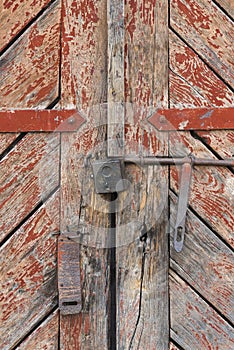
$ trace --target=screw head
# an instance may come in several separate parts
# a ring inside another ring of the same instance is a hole
[[[160,123],[165,124],[167,121],[165,117],[166,116],[161,115],[163,116],[160,116],[159,121]]]
[[[68,123],[71,124],[73,124],[75,122],[75,118],[73,117],[69,117],[68,119]]]

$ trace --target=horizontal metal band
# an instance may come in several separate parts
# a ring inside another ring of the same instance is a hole
[[[234,107],[229,107],[227,108],[201,108],[179,109],[159,109],[148,118],[148,121],[159,130],[163,131],[184,130],[227,130],[234,129]]]
[[[57,132],[76,131],[85,121],[78,111],[73,109],[71,110],[36,110],[32,109],[20,110],[13,110],[0,110],[0,132]]]

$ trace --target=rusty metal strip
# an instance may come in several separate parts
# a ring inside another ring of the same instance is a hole
[[[234,107],[229,107],[227,108],[204,108],[182,109],[161,109],[157,110],[154,114],[149,117],[148,121],[159,130],[164,131],[181,130],[227,130],[234,129]]]
[[[59,301],[59,308],[62,315],[76,314],[80,313],[82,308],[81,293],[80,270],[80,263],[79,244],[75,241],[63,234],[58,237],[58,279]]]
[[[77,110],[36,110],[32,109],[22,110],[13,110],[0,110],[0,132],[51,132],[51,131],[55,132],[76,131],[85,121],[84,119]]]

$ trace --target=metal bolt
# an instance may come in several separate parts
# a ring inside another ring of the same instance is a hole
[[[160,116],[159,121],[161,123],[165,124],[167,121],[165,117],[166,116]]]
[[[69,124],[73,124],[75,122],[75,118],[74,117],[70,117],[69,119],[68,117],[68,122]]]

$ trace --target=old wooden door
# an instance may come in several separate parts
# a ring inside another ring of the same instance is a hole
[[[195,156],[220,159],[234,157],[234,131],[188,131],[188,118],[179,127],[185,131],[157,131],[148,121],[148,117],[159,108],[229,107],[233,105],[233,2],[226,0],[171,0],[133,1],[105,0],[1,1],[1,106],[2,110],[17,109],[76,109],[85,121],[75,132],[62,132],[55,127],[60,114],[51,121],[41,128],[44,132],[24,124],[26,111],[19,124],[12,114],[2,115],[1,130],[18,131],[0,134],[1,168],[1,199],[0,216],[1,238],[0,341],[1,349],[101,349],[144,349],[151,350],[232,349],[234,341],[233,332],[233,191],[234,187],[233,168],[211,167],[194,167],[184,247],[181,253],[176,253],[173,247],[173,230],[177,209],[179,167],[156,166],[144,167],[132,163],[125,166],[126,190],[119,193],[99,195],[95,193],[92,163],[109,155],[114,156],[130,155],[170,157],[182,157],[192,152]],[[57,263],[57,242],[59,233],[72,236],[79,248],[81,276],[82,310],[78,315],[60,315],[58,308]],[[70,125],[77,121],[77,113],[70,120]]]

